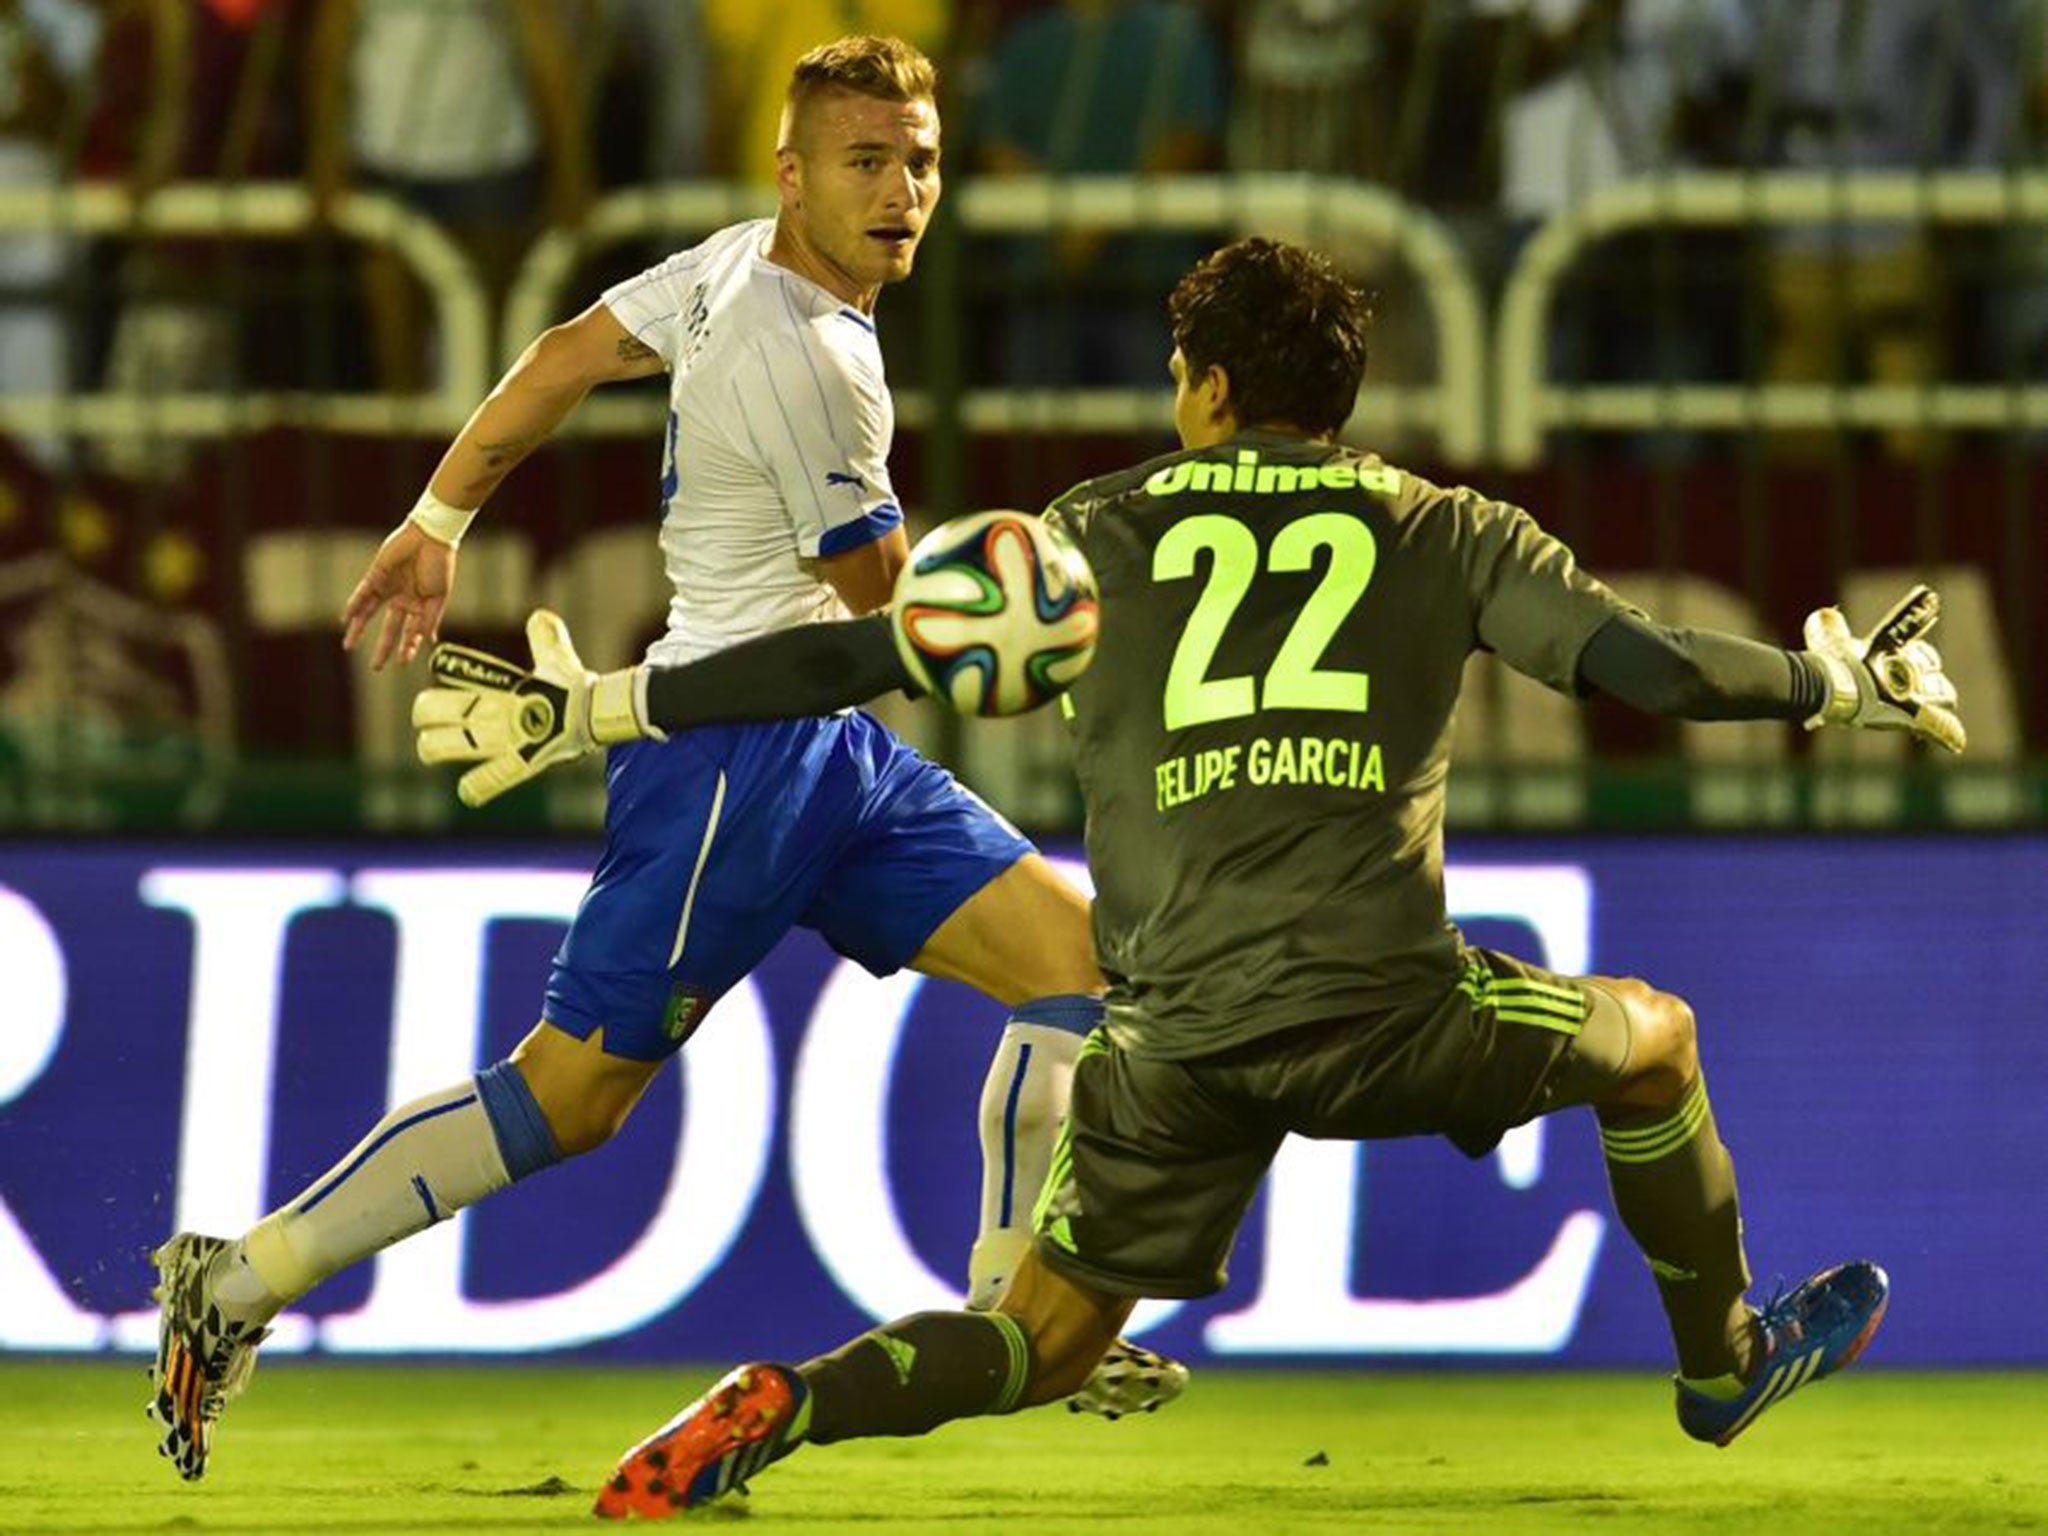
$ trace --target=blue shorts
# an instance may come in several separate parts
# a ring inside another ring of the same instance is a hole
[[[1032,845],[948,773],[912,751],[872,718],[856,714],[694,730],[663,742],[638,742],[611,749],[608,760],[607,842],[602,859],[553,964],[542,1018],[580,1039],[603,1027],[606,1052],[642,1061],[672,1055],[722,994],[752,970],[793,925],[814,929],[836,950],[879,976],[901,968],[969,897],[1032,850]]]

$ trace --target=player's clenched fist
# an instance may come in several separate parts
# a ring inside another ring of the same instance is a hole
[[[1966,732],[1956,712],[1958,697],[1954,684],[1944,673],[1939,651],[1924,638],[1939,617],[1939,596],[1934,590],[1921,584],[1910,589],[1866,636],[1855,637],[1840,609],[1825,606],[1809,615],[1804,624],[1805,644],[1827,672],[1831,694],[1819,713],[1804,722],[1809,730],[1828,724],[1910,732],[1959,755],[1966,746]]]
[[[543,608],[530,614],[526,628],[534,659],[531,672],[482,651],[448,643],[436,646],[429,665],[437,684],[416,694],[412,714],[419,755],[425,763],[476,762],[458,782],[458,796],[468,806],[477,807],[560,762],[570,761],[602,745],[662,735],[646,723],[641,667],[597,674],[584,667],[562,618]]]

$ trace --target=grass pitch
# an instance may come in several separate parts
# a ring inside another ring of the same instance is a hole
[[[1651,1376],[1201,1372],[1185,1401],[1156,1417],[1109,1424],[1053,1410],[952,1426],[924,1439],[810,1449],[760,1476],[752,1497],[678,1523],[812,1533],[976,1530],[1174,1536],[1334,1531],[1496,1533],[1919,1533],[2048,1529],[2048,1377],[1886,1373],[1880,1366],[1800,1394],[1727,1452],[1691,1444],[1674,1428],[1665,1385]],[[589,1500],[618,1453],[708,1383],[712,1371],[340,1366],[272,1360],[226,1418],[207,1480],[186,1487],[156,1455],[138,1364],[0,1361],[0,1530],[9,1536],[144,1531],[245,1533],[596,1532]]]

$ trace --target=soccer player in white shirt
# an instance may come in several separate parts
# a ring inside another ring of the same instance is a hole
[[[268,1320],[323,1279],[528,1174],[609,1140],[662,1064],[791,925],[807,926],[877,974],[905,966],[968,983],[1008,1005],[1012,1016],[981,1097],[985,1171],[981,1232],[970,1265],[971,1300],[989,1305],[1028,1244],[1028,1211],[1045,1174],[1080,1039],[1101,1016],[1087,901],[984,804],[860,712],[640,740],[631,698],[610,698],[607,847],[550,975],[541,1021],[504,1063],[393,1110],[327,1174],[234,1241],[180,1233],[157,1252],[163,1313],[152,1410],[164,1427],[162,1448],[188,1480],[203,1474],[219,1412],[246,1376]],[[671,373],[660,548],[674,588],[667,631],[648,659],[681,663],[766,632],[882,607],[908,548],[886,463],[894,422],[871,312],[881,287],[906,277],[940,192],[939,131],[931,63],[900,40],[854,36],[806,54],[793,75],[778,156],[779,216],[731,227],[630,281],[531,344],[458,435],[409,518],[385,542],[346,606],[344,646],[355,648],[382,611],[371,665],[410,661],[440,627],[464,530],[484,498],[598,383]],[[1091,1405],[1121,1411],[1178,1391],[1179,1367],[1132,1374],[1114,1355]],[[470,775],[464,796],[478,802],[507,786]]]

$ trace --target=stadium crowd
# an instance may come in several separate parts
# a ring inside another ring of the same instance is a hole
[[[356,550],[415,491],[440,420],[412,409],[446,374],[453,345],[419,276],[343,216],[355,192],[421,216],[455,242],[487,298],[494,374],[513,282],[550,234],[585,233],[556,298],[597,292],[746,211],[763,211],[783,75],[803,49],[852,29],[903,35],[939,61],[948,199],[919,280],[880,313],[890,381],[906,401],[953,400],[952,414],[905,415],[894,467],[913,519],[961,505],[1036,505],[1063,485],[1163,447],[1162,422],[1106,426],[1066,414],[1074,389],[1165,393],[1163,297],[1176,272],[1244,227],[977,229],[958,210],[1011,177],[1126,176],[1144,193],[1174,177],[1312,176],[1377,188],[1431,217],[1495,310],[1544,224],[1623,182],[1793,170],[1831,181],[1958,172],[2000,176],[2014,214],[2000,220],[1701,224],[1666,218],[1581,247],[1544,319],[1547,378],[1561,387],[1723,385],[1748,402],[1766,385],[1892,386],[1908,408],[1819,427],[1751,414],[1706,430],[1550,422],[1540,467],[1468,462],[1411,415],[1360,412],[1350,439],[1555,510],[1558,530],[1591,560],[1738,593],[1762,634],[1794,621],[1792,587],[1864,568],[1972,566],[1987,606],[1984,652],[2012,657],[2012,730],[1983,734],[1977,760],[2023,759],[2048,743],[2048,620],[2024,597],[2043,413],[1943,425],[1928,402],[1949,384],[2019,404],[2048,371],[2048,227],[2018,213],[2048,160],[2048,0],[785,0],[0,0],[0,209],[0,307],[0,754],[38,771],[0,784],[0,820],[42,825],[209,823],[252,799],[217,789],[238,763],[293,761],[311,773],[279,813],[285,824],[358,825],[356,772],[412,774],[395,692],[380,701],[343,667],[325,630]],[[620,437],[550,448],[497,519],[518,559],[614,597],[597,545],[641,517],[652,475],[643,441]],[[1411,255],[1337,220],[1263,231],[1320,247],[1377,300],[1366,403],[1405,391],[1441,415],[1446,343]],[[70,221],[69,208],[123,190],[139,210],[170,186],[304,190],[303,232],[255,239]],[[1042,742],[974,764],[971,738],[927,744],[988,778],[1013,814],[1055,825],[1078,814],[1053,727]],[[711,223],[622,239],[592,231],[607,196],[656,186],[732,195]],[[1595,717],[1596,756],[1674,756],[1678,738]],[[226,427],[166,427],[162,400],[228,402]],[[1024,402],[995,427],[956,408],[965,392],[1017,391]],[[346,397],[389,409],[336,429],[314,407]],[[517,615],[467,614],[471,638],[509,642]],[[123,789],[82,799],[90,765],[107,765]],[[1500,752],[1552,753],[1523,721]],[[1773,540],[1788,517],[1815,529],[1793,549]],[[305,685],[284,695],[255,686],[281,669]],[[2003,802],[2021,820],[2048,789]]]
[[[683,180],[762,182],[787,58],[845,29],[901,34],[941,60],[952,176],[1286,171],[1365,179],[1449,219],[1479,272],[1497,278],[1536,223],[1623,177],[1707,169],[1855,171],[2025,170],[2042,166],[2048,139],[2048,8],[2038,0],[1432,0],[864,0],[758,6],[745,0],[0,0],[0,185],[119,183],[142,195],[173,180],[304,179],[316,198],[315,236],[348,188],[383,191],[452,232],[499,294],[543,227],[575,227],[607,190]],[[2030,376],[2048,346],[2048,251],[2037,230],[1969,236],[1854,226],[1614,241],[1587,277],[1606,319],[1582,335],[1576,365],[1599,377],[1649,376],[1656,304],[1675,309],[1689,375],[1786,381]],[[200,241],[98,241],[76,273],[59,234],[0,234],[6,392],[208,378],[417,388],[423,364],[419,294],[388,257],[366,256],[347,294],[308,291],[334,270],[295,251],[259,257],[241,307],[218,303],[222,253]],[[1161,353],[1158,294],[1201,244],[1183,235],[1115,235],[1082,227],[1005,243],[982,264],[992,312],[986,369],[1013,382],[1152,383]],[[1375,373],[1424,368],[1426,346],[1384,251],[1333,252],[1386,287]],[[263,317],[312,301],[369,322],[278,353]],[[1695,277],[1675,307],[1651,283],[1662,262]],[[1728,306],[1745,286],[1764,300],[1747,336]],[[2015,298],[1986,314],[1987,274]]]

